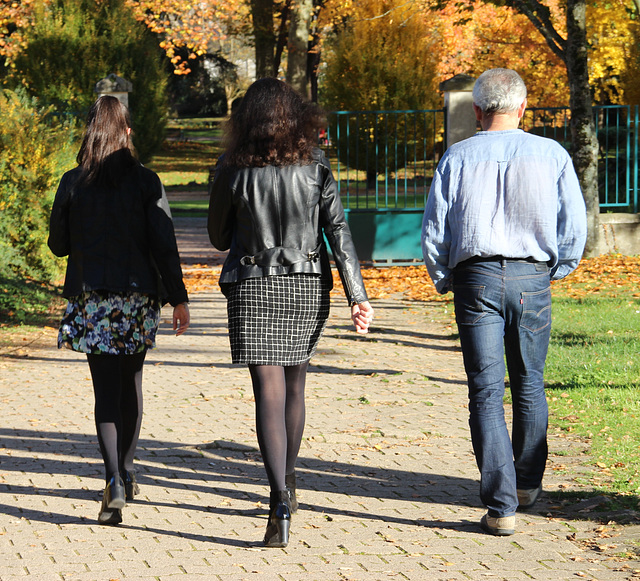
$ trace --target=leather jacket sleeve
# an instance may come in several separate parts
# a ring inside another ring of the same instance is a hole
[[[320,200],[320,224],[324,231],[332,252],[349,304],[358,304],[368,300],[361,273],[358,257],[339,194],[337,185],[326,158],[323,154],[319,164],[324,176],[322,193]]]

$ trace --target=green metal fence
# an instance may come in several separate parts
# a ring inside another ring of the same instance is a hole
[[[359,256],[363,260],[393,263],[404,263],[420,260],[421,254],[419,234],[422,216],[433,174],[442,153],[445,124],[444,110],[405,110],[399,111],[340,111],[329,114],[328,131],[321,141],[332,164]]]
[[[364,210],[424,208],[434,170],[441,155],[444,132],[444,110],[404,110],[400,111],[338,111],[329,114],[329,125],[324,146],[334,166],[334,172],[341,188],[341,192],[346,208]]]
[[[598,172],[600,204],[602,210],[635,213],[639,211],[638,204],[639,122],[639,106],[594,106],[594,114],[599,150]],[[526,110],[523,122],[523,130],[552,138],[571,150],[570,119],[570,112],[568,108],[534,108]]]
[[[433,174],[444,149],[445,114],[443,110],[380,111],[339,111],[330,113],[328,129],[321,142],[332,164],[348,218],[361,259],[382,262],[396,262],[419,261],[421,256],[419,235],[422,216]],[[599,191],[602,210],[638,213],[639,106],[596,106],[594,112],[599,149]],[[556,140],[569,150],[571,149],[569,108],[532,108],[525,111],[523,130]]]
[[[419,110],[415,111],[340,111],[329,114],[329,130],[323,140],[325,149],[333,163],[346,208],[377,210],[419,208],[424,207],[433,172],[442,153],[444,130],[444,110]],[[594,106],[596,129],[599,146],[599,183],[602,210],[613,209],[638,213],[638,209],[639,106],[615,106]],[[570,151],[571,145],[569,108],[531,108],[526,110],[523,122],[523,130],[556,140]]]

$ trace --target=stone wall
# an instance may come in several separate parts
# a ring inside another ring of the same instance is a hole
[[[598,245],[598,254],[615,253],[619,253],[625,255],[633,255],[640,254],[640,214],[610,213],[602,213],[600,216],[600,231]]]

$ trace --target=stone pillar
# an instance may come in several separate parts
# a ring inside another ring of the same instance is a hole
[[[446,112],[446,127],[445,144],[447,148],[453,144],[474,135],[477,130],[477,123],[473,107],[472,89],[476,79],[466,74],[458,74],[440,84],[439,89],[444,92],[444,104]]]
[[[105,78],[96,83],[94,91],[100,96],[109,95],[118,98],[128,109],[128,94],[132,91],[133,87],[132,83],[120,77],[113,73],[111,73]]]

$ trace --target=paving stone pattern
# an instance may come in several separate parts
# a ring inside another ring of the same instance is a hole
[[[465,384],[460,352],[443,305],[414,304],[399,297],[374,301],[377,317],[370,337],[357,336],[348,326],[346,301],[335,300],[328,328],[310,368],[307,386],[307,423],[298,469],[301,508],[293,520],[290,544],[286,549],[262,548],[269,494],[255,438],[252,397],[247,369],[230,364],[224,297],[213,291],[192,296],[192,326],[186,335],[175,338],[169,328],[170,309],[166,309],[157,348],[149,353],[144,374],[145,412],[137,460],[141,494],[123,509],[124,522],[118,526],[100,526],[97,522],[103,483],[103,469],[94,430],[92,389],[86,359],[73,352],[55,349],[55,330],[46,331],[49,346],[28,350],[28,356],[0,358],[2,417],[0,432],[0,581],[24,579],[81,581],[198,579],[225,580],[366,580],[619,580],[631,578],[633,569],[576,542],[591,535],[599,524],[586,518],[569,520],[553,516],[551,500],[545,495],[533,511],[518,515],[517,534],[503,539],[483,534],[478,523],[484,511],[478,500],[478,476],[468,433]],[[555,473],[552,456],[544,489],[556,491],[565,477]],[[204,263],[212,252],[203,244],[200,257],[192,245],[191,263]],[[552,438],[550,448],[567,444]]]

